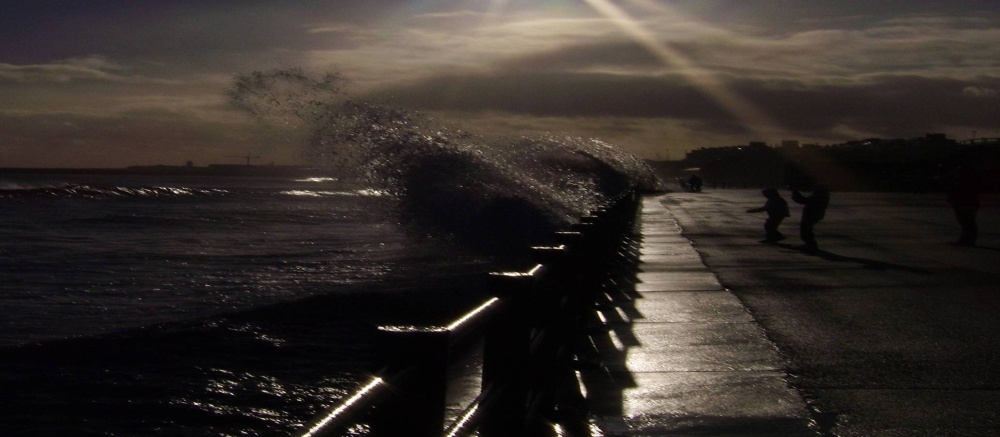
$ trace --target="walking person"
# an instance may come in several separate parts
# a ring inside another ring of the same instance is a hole
[[[765,237],[761,242],[773,244],[786,238],[778,229],[781,223],[785,218],[790,216],[788,203],[782,197],[776,188],[766,188],[761,192],[767,200],[763,206],[746,210],[747,213],[767,212],[767,218],[764,223]]]
[[[797,190],[793,191],[792,198],[794,202],[804,205],[800,225],[800,237],[804,243],[803,249],[807,252],[811,253],[815,253],[819,250],[814,231],[815,225],[825,217],[825,213],[829,203],[830,195],[828,190],[823,185],[816,185],[810,196],[806,196]]]

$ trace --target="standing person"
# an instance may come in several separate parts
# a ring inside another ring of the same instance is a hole
[[[764,205],[758,208],[752,208],[745,211],[748,213],[766,212],[768,216],[764,223],[765,235],[765,239],[761,242],[771,243],[775,243],[786,238],[778,229],[779,226],[784,219],[790,216],[788,203],[783,199],[777,189],[773,188],[766,188],[761,192],[767,200]]]
[[[825,217],[825,213],[829,203],[830,193],[823,185],[817,185],[814,189],[811,196],[805,196],[797,190],[793,191],[792,196],[794,202],[804,205],[800,226],[800,237],[805,244],[803,248],[808,252],[814,253],[819,250],[814,231],[814,226]]]
[[[950,186],[948,191],[947,200],[955,212],[956,218],[961,228],[961,234],[955,244],[962,246],[975,246],[978,235],[978,228],[976,217],[979,207],[980,181],[979,176],[975,169],[964,165],[959,165],[952,176]]]

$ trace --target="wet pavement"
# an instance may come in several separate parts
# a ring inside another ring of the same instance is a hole
[[[600,310],[611,329],[607,335],[592,336],[598,350],[602,351],[603,368],[583,372],[583,380],[598,436],[817,436],[804,400],[787,382],[786,364],[763,330],[733,293],[725,289],[703,262],[689,240],[682,236],[680,226],[658,197],[647,197],[639,214],[638,231],[639,270],[636,283],[625,287],[626,294],[609,293],[609,302]]]
[[[986,198],[980,214],[981,237],[978,248],[958,247],[947,244],[958,236],[957,224],[940,195],[834,193],[827,217],[816,229],[822,251],[813,255],[796,249],[799,206],[792,203],[792,216],[781,226],[788,239],[780,244],[761,244],[763,217],[743,212],[764,202],[758,190],[721,190],[702,193],[674,193],[645,199],[637,227],[641,256],[637,281],[601,309],[612,328],[608,335],[593,335],[607,367],[582,373],[598,436],[1000,436],[1000,270],[1000,198]]]

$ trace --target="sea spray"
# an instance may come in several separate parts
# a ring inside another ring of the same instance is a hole
[[[330,166],[346,177],[399,196],[402,220],[418,228],[443,230],[469,246],[495,251],[506,251],[524,247],[569,224],[609,198],[628,189],[651,190],[659,188],[659,181],[646,163],[635,156],[600,140],[550,136],[540,137],[488,138],[449,128],[421,114],[387,105],[353,99],[344,91],[344,79],[336,73],[315,78],[296,68],[238,76],[229,94],[233,103],[269,125],[296,129],[306,140],[305,153],[311,163]]]

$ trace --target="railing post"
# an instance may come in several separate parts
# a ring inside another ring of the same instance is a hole
[[[375,409],[371,425],[371,435],[379,437],[409,436],[416,437],[439,437],[444,427],[447,389],[447,380],[449,333],[446,329],[436,327],[380,326],[378,349],[386,367],[382,372],[386,379],[393,387],[393,393],[386,402]]]
[[[555,246],[534,247],[534,255],[539,262],[544,262],[550,269],[543,279],[534,301],[536,326],[531,359],[533,378],[534,425],[539,435],[554,436],[551,424],[561,422],[571,418],[567,413],[580,410],[582,398],[573,371],[578,332],[577,327],[584,314],[588,303],[581,303],[575,292],[580,274],[578,261],[573,250],[566,243]]]
[[[530,302],[537,277],[533,274],[511,273],[496,273],[491,275],[493,288],[492,293],[503,301],[505,308],[487,330],[484,348],[482,385],[485,391],[489,391],[491,399],[479,429],[481,437],[527,436],[530,412],[528,402],[530,390],[530,356],[532,323]]]

